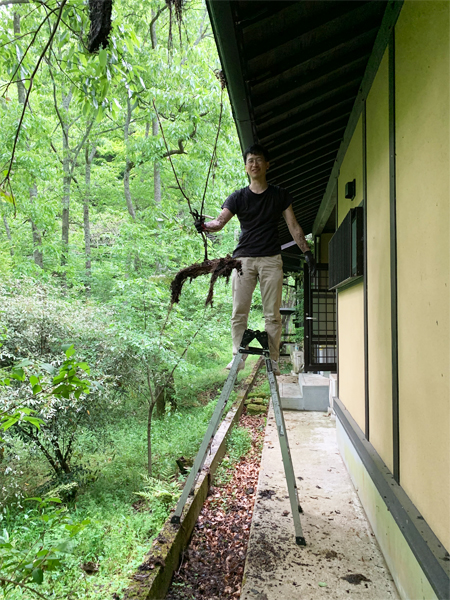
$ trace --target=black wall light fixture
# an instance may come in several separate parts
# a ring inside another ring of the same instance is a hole
[[[356,179],[353,179],[355,180],[346,183],[345,188],[345,198],[348,199],[352,200],[355,198],[356,194]]]

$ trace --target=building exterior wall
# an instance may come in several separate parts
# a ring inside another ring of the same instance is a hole
[[[364,366],[364,320],[363,297],[363,284],[361,283],[338,292],[338,321],[339,343],[339,397],[351,413],[360,428],[364,430],[365,416],[365,405],[364,401],[365,395]]]
[[[368,321],[369,412],[370,440],[388,467],[393,471],[392,412],[392,368],[391,345],[391,296],[390,273],[390,224],[389,167],[389,92],[388,51],[386,51],[367,99],[366,108],[367,187],[367,283]]]
[[[360,205],[363,199],[363,172],[362,149],[362,118],[360,117],[340,170],[338,180],[338,224],[339,226],[349,210]],[[345,186],[347,182],[353,181],[356,178],[356,195],[353,201],[345,198]]]
[[[395,28],[396,92],[397,215],[399,383],[400,437],[400,478],[402,486],[445,546],[450,549],[450,458],[449,321],[449,255],[449,134],[449,2],[431,1],[406,1]]]
[[[351,412],[360,427],[364,429],[365,414],[364,393],[365,386],[364,379],[364,334],[363,285],[361,283],[346,290],[338,291],[338,310],[339,360],[339,396]],[[339,226],[350,209],[359,205],[363,199],[362,125],[362,119],[360,118],[341,167],[338,179],[338,194],[337,217]],[[345,199],[345,184],[356,179],[356,195],[354,200]],[[350,330],[352,335],[347,335]]]
[[[450,550],[450,323],[449,319],[450,297],[449,165],[450,161],[449,36],[449,1],[406,0],[395,28],[395,97],[397,265],[399,410],[399,483],[445,547]],[[395,117],[389,110],[389,63],[387,50],[366,101],[366,197],[368,390],[370,442],[389,468],[393,470],[394,453],[393,430],[391,310],[390,186],[389,120]],[[364,340],[364,285],[359,283],[338,293],[339,371],[339,397],[364,432],[365,428]],[[351,207],[359,205],[363,198],[363,127],[360,119],[342,164],[338,180],[338,221],[339,225]],[[356,198],[352,201],[344,198],[345,183],[356,178]]]

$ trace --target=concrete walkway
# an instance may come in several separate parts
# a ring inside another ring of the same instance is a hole
[[[284,471],[273,412],[270,407],[264,443],[256,504],[251,529],[241,600],[282,600],[328,598],[335,600],[343,598],[364,598],[368,600],[394,600],[399,598],[396,589],[337,448],[335,426],[333,419],[322,412],[284,411],[289,441],[303,512],[301,519],[307,547],[296,546]]]

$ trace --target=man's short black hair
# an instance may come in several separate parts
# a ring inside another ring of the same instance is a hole
[[[245,164],[246,162],[248,154],[262,155],[267,162],[269,162],[270,158],[269,157],[269,153],[265,147],[259,144],[254,144],[252,145],[246,149],[243,155],[244,161]]]

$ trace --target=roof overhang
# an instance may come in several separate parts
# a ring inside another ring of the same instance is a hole
[[[242,149],[257,141],[267,147],[271,156],[271,167],[268,174],[269,182],[285,187],[292,194],[294,211],[305,232],[317,234],[334,228],[333,210],[335,205],[337,176],[343,159],[402,6],[404,0],[308,0],[255,2],[251,0],[207,0],[207,5],[223,69],[227,82],[234,117]],[[292,239],[286,225],[283,221],[280,225],[280,242],[285,245]]]

